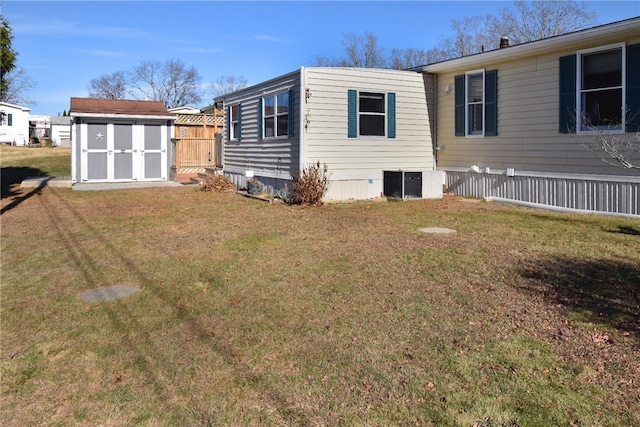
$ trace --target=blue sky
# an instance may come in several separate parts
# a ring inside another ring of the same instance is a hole
[[[323,2],[301,1],[274,2],[172,1],[50,1],[2,0],[2,13],[8,20],[14,34],[13,47],[18,53],[18,65],[23,67],[38,86],[28,94],[38,104],[30,107],[32,114],[57,115],[68,109],[70,97],[87,97],[90,79],[118,71],[127,71],[144,60],[180,59],[188,66],[194,66],[201,75],[203,86],[223,75],[245,76],[251,85],[312,64],[318,55],[333,58],[342,57],[343,33],[350,32],[361,35],[368,31],[376,35],[379,45],[387,55],[393,48],[414,48],[427,49],[437,46],[442,37],[449,36],[451,20],[469,16],[492,13],[513,3],[505,1],[456,1],[452,2],[426,1],[393,2],[383,1],[327,1]],[[597,14],[597,25],[640,15],[640,2],[636,1],[587,1],[586,6]],[[211,98],[207,95],[200,106],[210,104]]]

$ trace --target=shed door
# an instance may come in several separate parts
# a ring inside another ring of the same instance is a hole
[[[113,167],[114,170],[113,177],[114,180],[130,180],[134,179],[133,160],[133,137],[132,124],[125,124],[115,123],[114,128]]]
[[[83,138],[86,142],[86,147],[82,150],[86,161],[83,163],[86,165],[83,169],[84,180],[105,180],[109,179],[109,167],[108,162],[109,158],[108,135],[108,127],[106,123],[89,123],[87,126],[87,137]]]
[[[163,126],[158,124],[144,124],[143,151],[143,162],[142,167],[144,180],[151,180],[166,179],[166,136],[163,131]]]

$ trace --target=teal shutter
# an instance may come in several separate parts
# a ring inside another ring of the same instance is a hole
[[[392,92],[387,94],[388,99],[387,100],[387,113],[388,127],[387,138],[396,138],[396,94]]]
[[[559,58],[559,133],[575,133],[576,127],[576,71],[576,55],[570,55]]]
[[[238,141],[241,141],[242,139],[242,104],[238,104]]]
[[[626,132],[638,132],[640,129],[640,44],[626,46],[626,105],[627,109],[626,126]]]
[[[465,75],[459,75],[454,77],[454,101],[455,105],[454,109],[455,123],[455,136],[465,136]]]
[[[357,90],[348,90],[348,138],[357,138]]]
[[[13,114],[9,113],[7,119],[7,124],[8,126],[12,126],[12,115]]]
[[[292,87],[288,92],[288,137],[294,137],[295,116],[294,111],[295,113],[294,90]]]
[[[497,109],[497,70],[490,70],[485,72],[485,136],[497,136],[498,133],[497,128],[498,124]]]
[[[263,139],[263,98],[259,98],[258,101],[258,115],[257,113],[258,119],[257,128],[258,136],[258,140]]]

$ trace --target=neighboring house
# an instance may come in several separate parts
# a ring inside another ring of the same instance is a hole
[[[175,115],[167,111],[163,103],[158,101],[117,100],[80,98],[71,98],[70,115],[72,119],[72,183],[97,182],[123,182],[168,180],[171,161],[170,143]]]
[[[224,106],[226,119],[223,156],[224,174],[242,188],[246,188],[248,177],[253,177],[272,190],[282,190],[286,183],[290,189],[291,174],[319,161],[326,164],[330,173],[330,188],[324,200],[368,199],[382,196],[431,198],[442,196],[443,174],[435,171],[428,103],[422,75],[412,71],[348,68],[303,68],[286,75],[216,98],[215,106]]]
[[[200,113],[200,109],[194,107],[186,106],[182,106],[178,107],[170,108],[167,111],[171,113],[178,114],[198,114]]]
[[[51,136],[50,131],[51,117],[43,115],[29,115],[29,138],[31,139],[38,140],[46,138],[48,139]]]
[[[29,129],[29,116],[30,110],[29,108],[3,102],[0,102],[0,143],[10,144],[19,146],[23,146],[28,143]]]
[[[71,117],[67,116],[50,116],[50,131],[52,146],[65,147],[71,147]]]
[[[580,142],[598,133],[609,132],[615,135],[637,138],[640,119],[640,18],[634,18],[564,35],[424,66],[415,70],[424,72],[425,81],[434,83],[436,107],[430,112],[437,117],[434,143],[437,148],[437,169],[446,173],[446,190],[464,196],[502,198],[529,203],[581,210],[640,215],[640,170],[612,166],[604,162],[599,155],[586,149]]]

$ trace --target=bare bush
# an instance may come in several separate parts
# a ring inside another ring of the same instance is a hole
[[[220,174],[216,174],[214,175],[209,175],[206,180],[200,183],[201,189],[204,191],[209,191],[222,193],[229,192],[236,192],[236,186],[231,181]]]
[[[321,164],[319,161],[308,166],[301,171],[292,175],[292,194],[293,192],[292,202],[297,204],[318,206],[323,204],[322,199],[328,190],[329,184],[329,174],[327,164]]]

